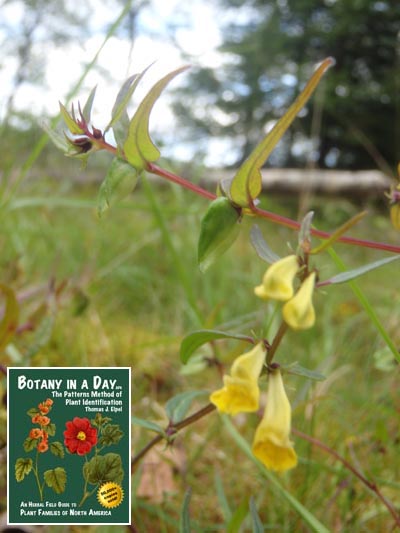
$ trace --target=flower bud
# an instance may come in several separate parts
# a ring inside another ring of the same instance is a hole
[[[269,267],[264,275],[263,280],[261,285],[255,287],[254,291],[256,295],[263,299],[273,299],[283,301],[289,300],[293,295],[293,282],[299,268],[297,257],[294,255],[290,255],[274,263]]]
[[[283,307],[282,311],[285,322],[292,328],[296,330],[302,330],[310,328],[314,325],[315,319],[315,312],[312,302],[312,298],[315,282],[316,273],[312,272],[305,280],[294,297],[287,302]]]

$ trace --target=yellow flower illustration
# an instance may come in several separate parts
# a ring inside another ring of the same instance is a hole
[[[254,454],[268,469],[280,472],[293,468],[297,465],[297,456],[289,437],[291,426],[291,407],[284,388],[282,377],[280,371],[275,371],[269,375],[268,381],[267,402],[263,418],[256,431],[252,449]]]
[[[296,330],[300,330],[307,329],[313,326],[315,321],[315,312],[312,302],[312,298],[315,282],[316,273],[312,272],[304,281],[295,296],[284,305],[282,311],[285,322],[292,328]]]
[[[265,358],[265,349],[263,343],[259,343],[250,351],[238,357],[232,365],[230,375],[224,375],[223,379],[224,383],[224,387],[214,392],[210,396],[210,400],[217,408],[221,412],[234,415],[240,412],[252,412],[257,410],[259,405],[259,394],[258,380]]]
[[[263,299],[273,299],[283,301],[289,300],[293,295],[293,281],[299,268],[296,255],[290,255],[272,264],[267,270],[264,275],[263,280],[261,285],[255,287],[254,291],[256,295]]]

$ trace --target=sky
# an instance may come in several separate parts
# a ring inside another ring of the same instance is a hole
[[[93,111],[93,118],[99,128],[107,124],[116,95],[123,82],[129,75],[142,70],[154,63],[137,89],[133,103],[138,102],[156,81],[169,72],[188,63],[196,65],[202,65],[217,68],[222,59],[215,49],[221,42],[221,35],[217,22],[218,18],[213,3],[202,0],[192,0],[184,5],[179,0],[151,0],[150,6],[142,9],[137,21],[137,35],[132,49],[129,39],[119,36],[110,38],[99,56],[96,69],[90,72],[77,98],[84,102],[93,86],[98,86]],[[122,9],[122,4],[112,0],[88,0],[90,7],[90,22],[91,36],[83,40],[79,39],[39,51],[46,54],[45,86],[27,82],[19,88],[13,104],[17,110],[28,110],[39,116],[55,116],[59,111],[59,101],[65,102],[65,97],[81,75],[84,64],[90,62],[102,44],[108,27],[115,21]],[[0,1],[0,43],[8,41],[9,53],[0,59],[0,118],[4,117],[16,67],[11,47],[9,30],[17,32],[24,19],[24,2],[16,0],[10,3]],[[157,122],[157,129],[162,133],[163,128],[170,130],[173,116],[168,106],[168,88],[156,104],[152,114],[152,121]],[[177,157],[187,159],[190,155],[181,147],[175,150]],[[172,24],[178,29],[172,34],[168,29]],[[175,87],[180,83],[178,78],[170,84]],[[72,6],[76,5],[76,0],[66,0]],[[3,29],[7,25],[9,34]]]

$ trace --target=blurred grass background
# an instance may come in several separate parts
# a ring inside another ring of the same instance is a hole
[[[21,325],[34,324],[33,331],[23,327],[3,359],[5,365],[62,366],[131,366],[133,371],[132,415],[166,424],[163,406],[172,395],[197,388],[211,391],[220,387],[221,379],[214,366],[194,375],[183,372],[179,360],[179,346],[184,335],[202,326],[261,334],[275,310],[252,295],[266,267],[252,249],[247,236],[252,220],[245,220],[239,241],[204,275],[199,272],[196,262],[196,247],[201,218],[207,207],[207,201],[171,185],[161,185],[150,181],[98,219],[96,209],[97,183],[79,182],[68,175],[71,168],[78,172],[78,163],[62,159],[56,167],[66,172],[61,178],[54,178],[50,167],[23,181],[18,193],[1,210],[1,280],[13,286],[21,298]],[[386,354],[384,344],[347,284],[319,290],[315,298],[317,326],[303,333],[288,333],[275,360],[284,363],[296,361],[329,377],[325,382],[313,383],[293,375],[284,380],[294,409],[293,426],[330,446],[378,484],[384,494],[398,506],[400,502],[398,447],[399,413],[398,368]],[[191,511],[193,531],[251,531],[247,500],[253,494],[266,531],[309,531],[298,515],[233,443],[220,418],[215,412],[179,434],[171,451],[162,447],[133,474],[132,518],[139,532],[177,532],[184,493],[189,485],[192,489]],[[331,531],[389,531],[393,521],[379,500],[338,462],[301,439],[293,436],[300,459],[299,467],[279,479],[285,487]],[[358,282],[397,346],[399,342],[399,310],[398,265],[393,263],[360,278]],[[342,199],[313,198],[309,207],[315,210],[315,226],[332,231],[361,208]],[[351,233],[369,239],[397,242],[399,237],[391,228],[387,213],[369,205],[369,215]],[[259,223],[267,242],[275,252],[283,256],[288,250],[287,242],[296,247],[296,233],[264,221]],[[375,251],[338,244],[335,248],[349,269],[383,256]],[[296,219],[297,201],[264,195],[261,206]],[[227,369],[244,347],[235,342],[219,342],[215,350]],[[251,442],[258,419],[258,415],[236,416],[234,422],[247,441]],[[133,454],[137,453],[154,435],[135,426],[133,430]],[[337,271],[327,253],[315,259],[322,279]],[[46,531],[115,530],[110,527],[46,526]],[[167,247],[157,216],[157,209],[161,210],[171,241]],[[102,167],[91,169],[101,180]],[[5,489],[2,485],[2,506],[6,505]],[[200,397],[193,408],[206,404]],[[267,338],[277,323],[273,318]],[[42,306],[55,298],[56,305]]]

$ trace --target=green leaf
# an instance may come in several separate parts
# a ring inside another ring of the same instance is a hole
[[[239,532],[244,521],[248,514],[248,508],[247,501],[245,500],[240,503],[240,505],[236,507],[232,516],[226,528],[226,533],[239,533]]]
[[[63,458],[65,454],[64,448],[61,442],[55,441],[57,442],[52,442],[49,447],[52,454],[58,457]]]
[[[32,407],[34,408],[30,408],[27,412],[27,415],[31,417],[31,418],[40,413],[39,409],[35,407]]]
[[[320,64],[299,96],[281,119],[275,125],[265,138],[261,141],[239,169],[232,181],[230,192],[230,196],[235,203],[243,207],[247,206],[260,194],[262,187],[262,180],[260,170],[266,160],[295,118],[312,94],[324,73],[333,63],[332,58],[327,58]]]
[[[55,436],[56,430],[56,425],[53,423],[51,423],[47,425],[45,429],[49,436]]]
[[[321,252],[325,250],[332,245],[345,233],[361,220],[367,214],[366,210],[357,214],[347,221],[335,231],[331,234],[329,238],[313,249],[308,253],[312,254],[316,254]]]
[[[251,243],[255,249],[258,256],[264,261],[270,264],[274,263],[280,259],[280,257],[272,251],[266,242],[258,225],[253,225],[250,231],[250,239]]]
[[[296,375],[310,379],[316,381],[324,381],[327,377],[316,371],[311,370],[307,369],[296,363],[286,366],[282,365],[282,369],[286,372],[290,374]]]
[[[91,420],[92,425],[93,425],[96,427],[100,428],[105,425],[111,422],[112,418],[108,417],[103,417],[102,413],[97,412],[95,418]]]
[[[128,136],[124,144],[123,149],[128,162],[138,170],[142,170],[146,167],[146,163],[156,161],[160,155],[159,151],[152,141],[149,134],[149,116],[156,101],[165,87],[174,77],[189,67],[183,67],[170,73],[159,81],[153,87],[140,104],[129,125]]]
[[[84,133],[84,130],[81,129],[70,115],[64,105],[60,102],[59,104],[60,108],[60,112],[63,119],[67,127],[70,132],[71,133],[75,135],[79,135]]]
[[[298,236],[298,242],[300,246],[304,245],[305,243],[309,243],[311,238],[311,232],[312,220],[314,215],[314,211],[309,211],[304,217],[301,223],[301,225]]]
[[[203,272],[221,255],[231,246],[239,234],[240,228],[238,222],[240,218],[240,212],[231,203],[228,198],[220,197],[212,202],[202,220],[198,246],[198,261],[200,270]]]
[[[102,446],[109,446],[118,443],[124,435],[124,432],[120,428],[119,424],[109,424],[102,429],[101,435],[99,439],[99,444]]]
[[[190,508],[189,508],[191,496],[191,489],[188,489],[185,494],[180,518],[179,529],[179,533],[191,533],[192,531],[190,517]]]
[[[90,123],[91,117],[91,112],[97,87],[95,85],[91,91],[82,111],[82,115],[86,123]]]
[[[166,403],[165,408],[167,415],[170,421],[174,424],[178,423],[184,419],[193,401],[196,397],[204,395],[209,394],[209,391],[188,391],[178,394],[172,398]]]
[[[162,427],[155,423],[150,421],[133,416],[131,417],[132,424],[135,424],[148,430],[153,431],[161,435],[165,436],[165,431]]]
[[[186,336],[181,343],[180,356],[181,360],[184,364],[187,363],[193,352],[201,346],[211,341],[219,339],[232,339],[243,340],[249,342],[253,341],[249,336],[233,333],[228,333],[216,330],[198,330]]]
[[[23,447],[26,452],[29,452],[36,448],[38,443],[38,439],[33,439],[29,437],[28,437],[24,440]]]
[[[112,481],[117,483],[121,483],[124,476],[120,454],[113,453],[109,453],[103,456],[99,455],[94,456],[90,461],[85,463],[83,469],[84,476],[92,485],[101,484],[108,481]]]
[[[139,175],[138,171],[125,161],[115,156],[109,168],[106,176],[99,189],[98,202],[98,215],[101,217],[110,206],[112,204],[124,198],[133,191],[137,183]]]
[[[112,116],[110,122],[105,129],[106,132],[109,128],[114,128],[117,122],[121,120],[125,121],[128,117],[126,111],[127,106],[138,84],[146,72],[150,67],[148,67],[140,73],[136,73],[129,77],[124,83],[118,93],[114,104],[112,110]]]
[[[40,124],[41,128],[46,132],[49,138],[52,142],[57,148],[65,153],[70,149],[70,144],[67,140],[65,135],[63,132],[62,134],[55,130],[51,128],[50,124],[45,121],[41,121]]]
[[[250,511],[252,519],[252,533],[264,533],[264,527],[258,513],[254,498],[255,497],[251,496],[249,504],[250,508]]]
[[[51,488],[58,494],[64,493],[67,479],[67,475],[65,469],[60,467],[56,467],[55,469],[44,471],[44,479],[47,485]]]
[[[0,283],[0,291],[3,295],[5,299],[5,308],[3,313],[3,317],[0,323],[0,351],[2,351],[9,343],[13,337],[18,325],[19,312],[19,308],[15,293],[11,288],[4,284]]]
[[[18,482],[22,481],[26,475],[30,473],[32,469],[33,463],[32,459],[28,458],[18,458],[15,464],[15,477],[17,481]]]
[[[318,286],[323,286],[327,285],[343,283],[358,277],[366,273],[382,266],[391,262],[399,259],[400,255],[396,255],[398,256],[394,256],[375,261],[375,262],[364,265],[355,269],[340,273],[318,284]]]

